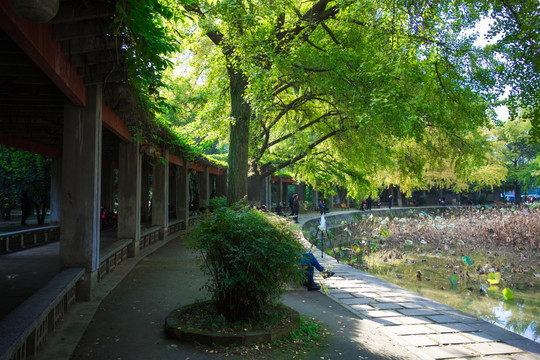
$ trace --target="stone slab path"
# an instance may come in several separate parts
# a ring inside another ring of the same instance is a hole
[[[379,331],[410,351],[421,359],[447,359],[524,360],[540,359],[540,344],[475,317],[373,276],[345,264],[339,263],[332,257],[326,254],[321,258],[321,250],[311,249],[321,265],[337,274],[329,279],[316,278],[322,287],[321,291],[357,316],[368,325],[378,327]],[[312,246],[306,241],[305,245],[309,250]]]

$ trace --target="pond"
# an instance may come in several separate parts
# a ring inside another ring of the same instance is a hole
[[[513,208],[499,207],[467,207],[432,213],[421,210],[399,217],[358,216],[330,230],[330,235],[334,240],[334,251],[341,261],[434,300],[478,317],[540,343],[540,262],[539,258],[540,240],[540,208],[534,207]],[[327,248],[326,252],[331,254],[333,249]]]
[[[409,263],[401,268],[397,267],[373,266],[368,272],[390,282],[394,283],[424,296],[462,311],[473,315],[540,343],[540,293],[537,288],[524,287],[520,289],[514,289],[514,298],[506,301],[502,293],[503,288],[499,286],[492,286],[473,280],[453,285],[445,276],[428,270],[423,271],[423,278],[420,282],[417,278],[417,271]]]

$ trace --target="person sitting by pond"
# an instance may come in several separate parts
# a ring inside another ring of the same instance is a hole
[[[306,278],[306,283],[304,284],[307,288],[308,291],[316,291],[320,290],[320,285],[314,282],[314,268],[321,272],[323,278],[325,279],[335,275],[335,273],[327,270],[320,264],[312,253],[308,252],[304,253],[300,259],[300,264],[305,274]]]
[[[278,202],[276,206],[276,208],[275,213],[280,216],[283,216],[284,215],[283,211],[282,204],[281,202]]]
[[[320,211],[321,215],[324,214],[326,214],[328,211],[328,209],[326,205],[325,204],[324,200],[320,200],[318,203],[318,207]]]

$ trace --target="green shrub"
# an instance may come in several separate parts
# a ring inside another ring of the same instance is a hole
[[[418,206],[422,206],[426,205],[427,201],[427,198],[422,196],[420,197],[418,197],[417,202]]]
[[[226,197],[222,196],[218,197],[216,197],[209,200],[208,210],[212,212],[217,208],[225,207],[227,203],[227,201]]]
[[[210,277],[204,287],[209,290],[218,313],[223,315],[228,321],[260,320],[265,314],[265,309],[277,302],[288,283],[295,279],[300,280],[303,276],[297,260],[303,250],[291,225],[285,219],[241,206],[236,209],[224,207],[215,209],[213,215],[202,221],[191,237],[191,246],[200,253],[203,260],[202,270]]]

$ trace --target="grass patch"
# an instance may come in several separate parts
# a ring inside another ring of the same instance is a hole
[[[206,349],[205,352],[228,357],[235,357],[248,360],[255,359],[271,359],[275,360],[296,359],[304,359],[310,356],[313,352],[327,344],[329,332],[322,323],[316,321],[315,319],[302,317],[300,327],[297,331],[292,333],[286,338],[273,342],[243,346],[214,347]]]

